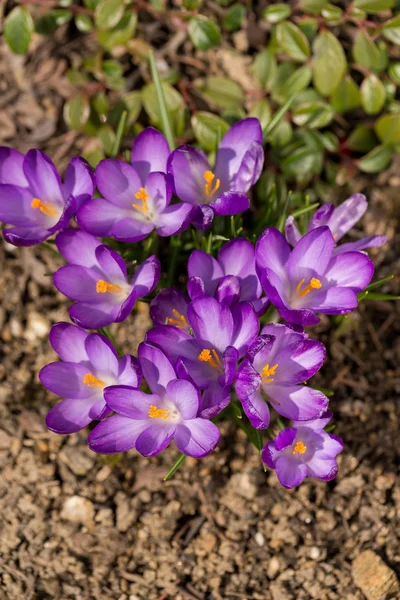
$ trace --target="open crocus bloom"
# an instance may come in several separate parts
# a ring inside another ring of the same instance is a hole
[[[100,162],[96,170],[96,180],[98,188],[103,197],[86,202],[78,212],[77,219],[81,228],[97,236],[110,236],[125,242],[134,242],[146,238],[155,228],[159,236],[170,236],[184,229],[189,222],[190,204],[170,204],[172,192],[165,173],[169,149],[164,137],[151,127],[141,133],[135,140],[132,151],[132,165],[116,159],[107,159]]]
[[[233,215],[246,211],[249,206],[249,200],[246,194],[250,187],[255,184],[260,176],[264,159],[264,154],[262,146],[262,128],[257,118],[247,118],[236,123],[224,136],[219,147],[217,154],[215,169],[211,167],[205,154],[198,149],[188,146],[182,146],[176,149],[171,155],[168,162],[168,172],[172,175],[175,194],[183,201],[196,206],[192,214],[192,218],[195,225],[200,228],[205,229],[209,227],[215,215]]]
[[[329,228],[325,226],[316,228],[301,238],[292,251],[282,234],[275,228],[266,229],[257,242],[256,251],[256,264],[262,285],[268,297],[283,318],[292,323],[304,326],[318,324],[319,318],[314,314],[318,312],[328,314],[344,314],[357,308],[357,294],[368,285],[373,275],[374,265],[367,256],[359,252],[348,252],[333,256],[335,241]]]
[[[215,296],[218,301],[232,307],[239,301],[250,301],[259,316],[267,310],[268,302],[267,298],[261,298],[262,288],[256,271],[254,246],[246,239],[234,239],[221,247],[217,260],[203,251],[196,250],[191,253],[188,263],[188,273],[189,277],[188,288],[189,296],[193,299],[200,296]]]
[[[155,325],[171,325],[189,332],[190,328],[187,318],[187,308],[189,304],[189,299],[185,294],[174,288],[163,288],[152,301],[150,305],[150,315]]]
[[[65,399],[51,409],[46,418],[47,427],[54,432],[66,434],[78,431],[88,425],[91,421],[104,418],[110,411],[104,400],[104,390],[107,386],[121,384],[138,387],[140,383],[138,365],[132,356],[126,355],[120,359],[108,339],[98,334],[89,334],[79,327],[66,323],[58,323],[52,327],[50,334],[50,343],[61,359],[61,362],[52,363],[44,367],[39,373],[39,377],[43,385],[52,392]]]
[[[313,419],[320,416],[328,407],[328,398],[321,392],[302,384],[321,368],[326,354],[323,344],[317,341],[309,339],[307,335],[282,324],[271,324],[264,327],[260,336],[249,349],[246,357],[239,367],[238,378],[236,384],[237,394],[250,421],[254,427],[262,429],[268,427],[270,419],[269,407],[261,394],[264,394],[277,412],[287,418],[300,421]]]
[[[88,164],[81,158],[73,158],[67,168],[63,185],[52,161],[43,153],[37,150],[30,150],[25,156],[19,152],[7,147],[0,147],[0,221],[15,226],[4,230],[3,234],[6,241],[17,246],[28,246],[37,244],[45,240],[55,232],[67,226],[76,209],[86,200],[90,198],[94,191],[93,175]]]
[[[100,242],[97,238],[83,231],[71,229],[67,229],[58,235],[56,241],[59,252],[70,264],[60,268],[53,276],[54,283],[58,290],[76,302],[69,310],[71,319],[77,324],[87,328],[101,328],[113,322],[119,322],[125,320],[130,313],[136,300],[149,294],[157,285],[160,275],[160,264],[158,258],[154,256],[150,257],[137,268],[134,275],[129,282],[127,275],[126,264],[120,255]]]
[[[249,345],[258,334],[259,322],[252,306],[248,303],[239,303],[231,310],[225,305],[210,297],[203,297],[193,300],[189,305],[187,311],[187,320],[193,333],[193,337],[183,329],[169,325],[156,327],[146,334],[146,340],[160,347],[171,359],[176,367],[178,375],[193,382],[199,389],[204,390],[201,403],[200,416],[212,418],[228,405],[230,400],[230,387],[236,377],[236,366],[238,359],[244,355]]]
[[[268,442],[264,447],[262,453],[262,460],[270,469],[275,469],[280,483],[285,487],[290,489],[301,484],[306,477],[311,477],[326,481],[332,480],[337,474],[338,468],[335,458],[343,449],[343,444],[340,438],[323,430],[333,416],[330,411],[326,411],[320,418],[305,422],[294,422],[292,428],[285,429],[279,433],[275,440]]]
[[[105,454],[125,451],[134,448],[144,456],[152,456],[162,451],[173,439],[181,452],[199,459],[212,452],[218,443],[220,437],[218,428],[211,421],[198,417],[200,402],[200,394],[194,385],[188,381],[178,379],[172,364],[160,349],[149,344],[143,343],[139,346],[138,355],[140,364],[146,381],[152,393],[148,394],[125,386],[117,386],[106,390],[106,400],[109,407],[117,413],[99,424],[91,433],[88,440],[90,449]]]
[[[322,205],[314,214],[310,221],[308,228],[308,232],[318,227],[325,226],[329,227],[336,243],[355,225],[367,210],[368,204],[365,196],[361,194],[354,194],[336,208],[330,203]],[[345,252],[354,251],[358,251],[373,247],[380,247],[387,241],[385,236],[376,235],[363,238],[355,242],[346,243],[336,247],[333,252],[334,256]],[[302,236],[296,225],[294,218],[291,215],[286,221],[285,230],[286,238],[290,245],[295,246]]]

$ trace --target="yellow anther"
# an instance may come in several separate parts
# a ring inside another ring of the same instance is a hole
[[[141,187],[137,193],[135,195],[136,198],[142,202],[142,204],[132,204],[133,207],[142,212],[146,215],[149,211],[149,208],[147,202],[149,195],[146,191],[145,188]]]
[[[155,405],[150,405],[149,408],[148,412],[148,416],[153,419],[159,418],[163,420],[165,420],[169,417],[170,413],[170,411],[169,410],[157,408]]]
[[[34,197],[31,203],[32,208],[37,209],[38,209],[44,214],[48,216],[52,217],[57,215],[57,211],[53,203],[49,201],[42,201],[38,198]]]
[[[268,363],[263,368],[261,376],[262,378],[262,382],[265,383],[269,383],[274,381],[274,377],[276,373],[276,371],[279,365],[277,363],[271,367],[270,368]]]
[[[216,179],[214,186],[212,185],[215,178],[214,172],[213,174],[212,171],[207,170],[204,174],[204,178],[206,182],[205,186],[204,184],[204,189],[207,197],[210,197],[219,189],[220,185],[220,179]]]
[[[303,297],[307,295],[312,289],[319,289],[323,286],[320,280],[316,278],[311,278],[311,279],[308,285],[302,290],[301,289],[304,283],[305,279],[303,278],[298,284],[296,287],[296,293],[299,297]]]
[[[172,309],[172,314],[173,314],[175,318],[172,318],[168,317],[166,321],[167,321],[167,324],[174,325],[175,327],[183,329],[187,327],[188,324],[185,316],[181,314],[178,310],[174,309]]]
[[[213,348],[211,351],[208,349],[203,349],[199,355],[198,356],[198,360],[202,362],[207,362],[210,366],[214,368],[221,369],[222,365],[218,354]]]
[[[113,293],[118,293],[122,292],[122,288],[118,285],[109,283],[101,279],[97,281],[96,286],[96,292],[99,293],[104,293],[108,292]]]
[[[89,387],[98,389],[102,389],[107,385],[101,380],[100,380],[90,373],[86,373],[83,378],[83,383]]]
[[[306,452],[307,448],[303,442],[299,441],[298,441],[295,446],[292,452],[293,455],[298,454],[303,454]]]

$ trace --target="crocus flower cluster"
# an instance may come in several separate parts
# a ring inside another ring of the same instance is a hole
[[[50,343],[61,360],[43,367],[39,376],[44,386],[62,399],[47,415],[47,426],[56,433],[69,434],[94,423],[87,443],[93,451],[108,454],[134,449],[146,457],[159,453],[173,440],[182,453],[197,458],[205,457],[217,447],[220,436],[217,422],[221,414],[235,414],[242,409],[248,426],[262,431],[279,422],[275,414],[292,422],[263,447],[262,460],[266,466],[275,470],[282,485],[290,489],[309,477],[330,481],[337,473],[336,455],[343,449],[342,441],[325,430],[332,416],[327,396],[307,383],[320,370],[327,354],[322,343],[312,338],[303,328],[319,323],[318,314],[343,315],[357,308],[357,295],[369,285],[375,266],[362,250],[384,244],[382,235],[336,245],[366,211],[366,198],[358,193],[336,208],[326,203],[315,212],[303,236],[292,217],[286,220],[285,236],[273,226],[266,229],[254,244],[246,238],[235,238],[221,246],[216,257],[196,248],[187,259],[187,289],[163,288],[153,295],[163,270],[158,257],[146,255],[142,263],[126,261],[134,244],[155,232],[162,237],[178,234],[190,226],[207,230],[215,216],[235,215],[249,209],[248,192],[260,176],[264,158],[259,120],[251,118],[237,122],[224,136],[217,151],[215,167],[199,149],[184,145],[171,152],[162,133],[147,127],[133,142],[130,164],[113,158],[101,161],[94,174],[84,159],[72,158],[62,183],[51,160],[35,149],[24,155],[8,148],[0,148],[0,219],[13,227],[3,230],[5,240],[16,245],[34,245],[57,233],[55,245],[66,263],[53,274],[54,287],[74,302],[68,310],[73,324],[57,323],[50,332]],[[151,295],[150,314],[154,324],[138,347],[138,357],[120,356],[102,328],[127,320],[137,300]]]

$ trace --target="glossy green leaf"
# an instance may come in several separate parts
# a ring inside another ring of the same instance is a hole
[[[93,168],[96,168],[99,162],[105,158],[105,155],[103,145],[99,139],[95,138],[90,140],[85,146],[83,150],[82,155],[88,162]]]
[[[287,18],[291,15],[291,7],[286,3],[277,3],[269,6],[265,9],[263,14],[265,19],[270,23],[273,24],[277,23]]]
[[[4,22],[4,27],[3,31],[5,40],[12,51],[16,54],[25,54],[28,50],[31,39],[34,29],[33,21],[30,13],[27,8],[20,6],[15,6],[7,16]]]
[[[321,11],[322,16],[330,25],[334,25],[338,24],[341,20],[343,15],[343,10],[339,7],[332,4],[328,4],[328,5],[324,7]]]
[[[391,64],[389,68],[388,73],[390,77],[395,84],[400,85],[400,62],[396,62]]]
[[[111,29],[117,25],[121,19],[124,13],[124,8],[125,8],[123,0],[102,0],[97,6],[95,10],[95,21],[96,27],[100,30],[107,31]]]
[[[317,102],[312,102],[297,106],[293,110],[293,122],[300,127],[308,127],[312,129],[319,129],[328,125],[332,120],[334,116],[334,110],[330,105],[322,101]]]
[[[394,18],[384,23],[382,30],[384,37],[391,42],[397,45],[400,45],[400,14]]]
[[[384,105],[386,96],[385,88],[379,78],[375,74],[371,74],[365,78],[360,87],[361,99],[361,103],[367,115],[378,114],[382,109]]]
[[[393,7],[395,3],[395,0],[354,0],[353,6],[357,8],[364,10],[370,13],[377,13]]]
[[[260,122],[261,126],[263,130],[267,127],[271,119],[271,108],[269,102],[264,98],[257,101],[249,112],[249,116],[257,118]]]
[[[379,118],[375,125],[375,130],[379,138],[383,144],[388,146],[392,145],[396,145],[400,143],[400,114],[393,114],[389,115],[385,115]]]
[[[257,54],[252,66],[252,71],[254,75],[258,81],[264,89],[268,89],[273,81],[276,75],[277,71],[277,63],[274,54],[270,50],[266,49]]]
[[[84,93],[78,93],[65,103],[63,113],[65,121],[70,129],[79,130],[83,129],[89,118],[90,114],[90,106],[88,98]]]
[[[320,14],[322,9],[329,4],[328,0],[301,0],[300,3],[300,7],[306,12],[313,14]]]
[[[347,67],[347,60],[342,46],[334,34],[326,30],[320,32],[314,42],[313,47],[314,54],[313,69],[314,86],[322,95],[327,96],[331,94],[336,90],[346,71]]]
[[[230,8],[225,17],[223,23],[224,29],[228,31],[237,31],[241,26],[242,22],[246,15],[246,9],[242,4],[236,3]]]
[[[134,37],[137,24],[137,13],[130,10],[125,13],[115,27],[108,31],[97,31],[98,40],[103,47],[107,50],[111,50],[115,47],[124,45]]]
[[[242,88],[237,82],[225,77],[217,77],[211,76],[204,79],[199,79],[194,82],[195,87],[199,90],[204,98],[213,104],[222,108],[227,109],[235,108],[243,103],[244,96]]]
[[[358,162],[358,166],[361,171],[368,173],[376,173],[381,171],[386,168],[389,164],[391,160],[392,156],[392,149],[384,145],[380,145],[375,148],[362,158]]]
[[[133,91],[124,94],[123,99],[125,105],[128,112],[128,117],[127,122],[129,126],[136,122],[142,108],[141,93],[140,91]]]
[[[107,156],[112,156],[113,146],[115,142],[115,133],[113,129],[108,125],[104,125],[98,129],[97,133],[97,137],[99,138],[103,145],[104,151]]]
[[[312,78],[312,71],[311,66],[305,65],[296,69],[287,79],[282,88],[283,94],[288,98],[294,94],[298,93],[307,88]]]
[[[293,129],[291,123],[288,121],[281,121],[273,130],[270,134],[266,136],[268,141],[272,147],[280,148],[285,146],[291,141],[293,134]]]
[[[389,79],[387,79],[382,81],[382,85],[383,85],[385,90],[386,98],[385,102],[387,103],[393,101],[396,95],[396,85]]]
[[[372,129],[363,124],[358,124],[351,133],[346,142],[346,146],[352,150],[363,153],[368,152],[376,146],[378,142],[376,135]]]
[[[375,43],[365,30],[360,30],[356,35],[352,50],[353,55],[355,62],[369,69],[376,71],[380,71],[381,62],[381,58],[379,49]]]
[[[191,117],[191,124],[196,138],[202,148],[207,152],[214,151],[225,133],[229,130],[229,124],[221,118],[211,113],[203,111],[198,111]]]
[[[331,99],[331,103],[336,112],[343,114],[353,110],[360,106],[360,92],[356,82],[352,79],[350,75],[346,75],[341,81],[335,91]]]
[[[270,91],[272,100],[278,104],[284,104],[287,99],[287,96],[285,92],[285,87],[288,80],[291,77],[296,73],[296,65],[292,62],[283,62],[278,66],[277,70],[276,75],[272,83]]]
[[[317,19],[310,17],[306,17],[298,23],[299,28],[306,36],[310,44],[312,44],[319,29],[319,25]]]
[[[190,10],[194,10],[198,9],[201,5],[202,4],[202,0],[183,0],[183,5],[185,9]]]
[[[307,38],[301,30],[295,25],[288,21],[278,23],[276,30],[276,36],[280,47],[289,57],[298,62],[305,62],[310,55],[310,46]]]
[[[74,19],[75,24],[78,30],[84,33],[90,32],[93,28],[94,24],[92,20],[89,15],[83,14],[77,14]]]
[[[221,38],[220,30],[216,22],[202,15],[198,15],[198,16],[191,18],[189,22],[189,35],[195,47],[200,50],[205,51],[219,45]]]

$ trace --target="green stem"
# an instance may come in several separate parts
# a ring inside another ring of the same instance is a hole
[[[149,55],[149,59],[152,78],[155,86],[160,109],[162,125],[163,131],[172,152],[175,148],[175,141],[170,119],[166,103],[163,89],[154,54],[151,50]]]
[[[120,118],[117,129],[116,133],[116,137],[112,149],[111,158],[116,158],[120,151],[122,140],[124,134],[127,117],[128,113],[127,111],[123,111]]]
[[[164,478],[164,482],[171,478],[183,463],[186,459],[187,457],[185,454],[181,453],[175,461],[167,473]]]

